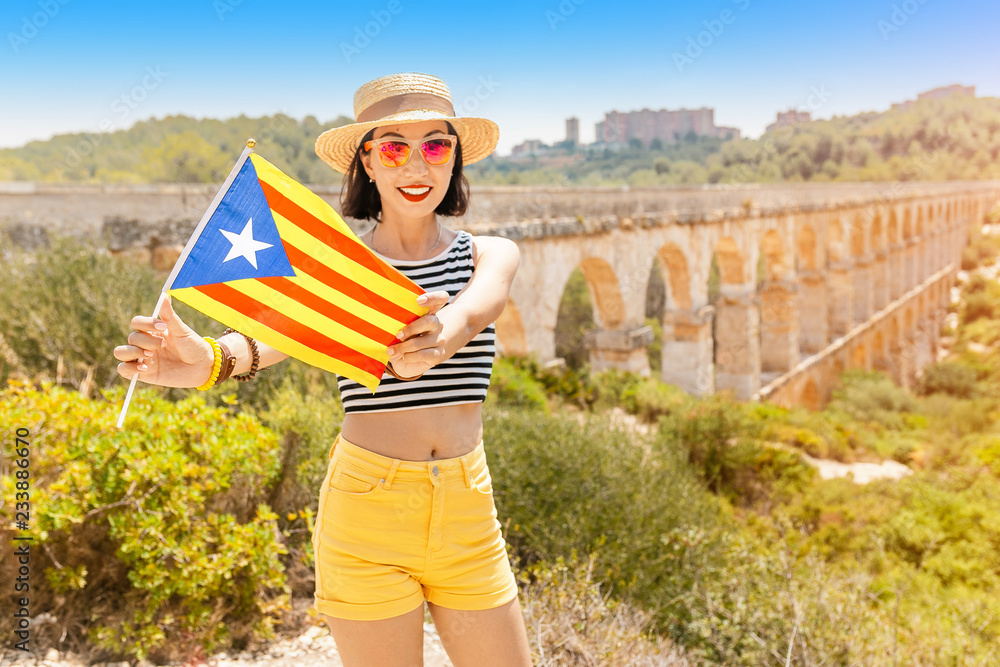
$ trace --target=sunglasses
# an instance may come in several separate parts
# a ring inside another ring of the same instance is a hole
[[[413,145],[417,144],[425,162],[430,165],[441,165],[447,163],[455,149],[457,142],[457,137],[453,135],[436,135],[429,138],[414,141],[398,138],[388,138],[366,141],[364,145],[364,151],[368,152],[375,147],[383,165],[391,168],[403,166],[408,160],[412,152]]]

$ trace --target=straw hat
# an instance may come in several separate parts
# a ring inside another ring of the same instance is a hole
[[[470,117],[456,118],[449,89],[443,80],[427,74],[409,72],[389,75],[370,81],[359,88],[354,96],[355,123],[325,131],[316,139],[315,150],[318,156],[339,172],[346,173],[357,150],[361,138],[371,129],[379,126],[415,123],[430,120],[443,120],[451,123],[459,136],[464,166],[483,159],[494,151],[499,137],[499,129],[495,122],[484,118]]]

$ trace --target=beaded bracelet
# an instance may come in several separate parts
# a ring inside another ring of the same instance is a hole
[[[232,375],[233,379],[241,382],[245,382],[254,378],[257,372],[259,363],[259,354],[257,344],[253,338],[230,327],[225,330],[222,335],[226,335],[233,332],[239,333],[246,338],[252,354],[252,362],[251,367],[247,375]]]
[[[197,390],[204,391],[212,387],[216,382],[222,367],[222,353],[221,348],[215,339],[205,336],[204,340],[208,341],[212,347],[214,355],[214,360],[212,372],[210,377],[206,383],[197,387]]]

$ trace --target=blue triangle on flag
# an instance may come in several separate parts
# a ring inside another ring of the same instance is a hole
[[[269,205],[262,190],[253,163],[248,158],[214,213],[207,223],[172,284],[170,289],[175,289],[247,279],[280,276],[294,277],[295,273],[286,254]]]

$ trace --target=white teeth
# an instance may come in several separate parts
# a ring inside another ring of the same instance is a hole
[[[412,188],[403,187],[399,189],[408,194],[418,196],[429,192],[430,187]]]

